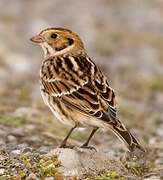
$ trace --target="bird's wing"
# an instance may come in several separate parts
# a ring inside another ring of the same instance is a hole
[[[57,98],[64,103],[69,106],[88,116],[92,116],[100,119],[101,120],[106,122],[106,127],[110,128],[119,138],[119,139],[125,143],[130,151],[134,151],[137,148],[144,151],[138,142],[126,128],[118,119],[116,116],[116,104],[115,95],[113,89],[109,85],[105,77],[102,73],[91,60],[87,57],[75,57],[69,56],[71,57],[53,57],[46,59],[43,63],[40,74],[43,87],[43,91],[53,97]]]
[[[115,95],[113,90],[108,84],[106,79],[102,73],[91,60],[87,57],[81,57],[83,56],[77,57],[70,56],[68,57],[55,57],[49,58],[45,60],[42,66],[41,73],[41,79],[44,89],[44,91],[50,95],[60,99],[61,101],[87,115],[93,116],[108,122],[108,121],[116,123],[116,106]]]

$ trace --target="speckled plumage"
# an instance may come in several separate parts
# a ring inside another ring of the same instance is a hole
[[[114,91],[111,87],[104,75],[91,59],[90,59],[85,50],[82,42],[76,34],[69,30],[61,28],[50,28],[43,31],[38,35],[31,39],[33,41],[40,44],[43,48],[45,57],[41,66],[40,74],[41,84],[41,93],[45,103],[51,110],[56,117],[63,123],[75,128],[78,127],[93,127],[92,136],[98,128],[108,128],[114,132],[116,136],[120,137],[120,140],[124,142],[130,151],[133,151],[137,148],[143,150],[137,141],[119,120],[117,117],[117,105]],[[84,144],[87,146],[90,139]],[[67,138],[64,143],[65,145]]]

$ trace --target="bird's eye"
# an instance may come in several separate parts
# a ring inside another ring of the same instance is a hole
[[[51,38],[53,38],[53,39],[57,38],[57,34],[53,33],[52,35],[51,33]]]

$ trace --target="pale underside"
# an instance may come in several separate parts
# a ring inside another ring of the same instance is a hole
[[[69,118],[66,117],[58,106],[56,102],[55,104],[55,97],[52,97],[45,93],[41,90],[41,94],[45,104],[48,106],[56,118],[62,123],[68,126],[73,127],[76,125],[78,126],[76,127],[97,127],[106,128],[106,123],[102,121],[99,121],[97,118],[91,117],[88,115],[82,113],[75,109],[73,109],[64,104],[65,103],[60,102],[60,104],[64,110],[65,111],[69,113],[69,115],[68,113]]]

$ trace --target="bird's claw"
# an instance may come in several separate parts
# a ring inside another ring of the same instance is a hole
[[[79,147],[82,148],[93,150],[97,151],[95,147],[93,146],[86,146],[83,145]]]

